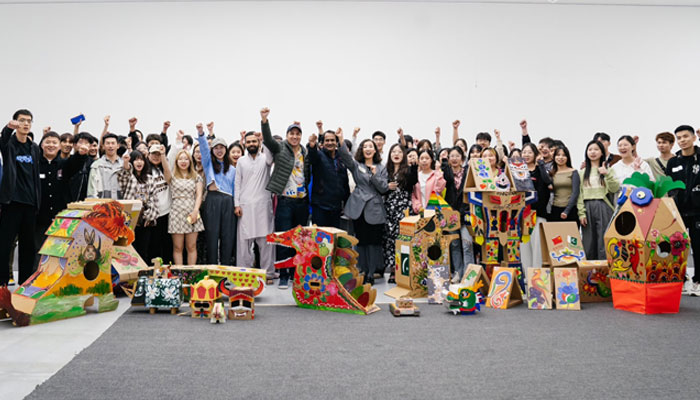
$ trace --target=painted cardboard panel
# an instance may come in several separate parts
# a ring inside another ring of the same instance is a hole
[[[444,293],[443,291],[448,289],[450,281],[450,276],[449,265],[432,265],[428,267],[428,278],[427,282],[428,300],[429,304],[442,304],[444,300]]]
[[[580,261],[578,271],[579,287],[581,303],[598,302],[608,302],[612,301],[612,294],[609,276],[609,266],[606,260]]]
[[[486,306],[499,309],[506,309],[518,304],[522,303],[522,294],[519,287],[516,283],[516,277],[517,271],[513,268],[495,267],[493,271],[490,289],[488,297],[486,301]]]
[[[228,320],[253,320],[255,317],[255,300],[253,288],[240,287],[232,289],[229,298],[229,304],[230,306],[228,314]]]
[[[548,268],[526,268],[527,303],[529,309],[552,309],[552,287],[551,270]]]
[[[547,222],[540,224],[540,239],[542,254],[543,265],[555,267],[567,265],[573,262],[578,262],[586,259],[585,253],[583,249],[583,245],[578,228],[575,222]]]
[[[67,269],[67,273],[73,277],[82,273],[85,266],[88,262],[95,262],[101,271],[111,274],[111,261],[113,241],[100,231],[82,220],[80,225],[76,230],[74,234],[74,239],[65,255],[68,260]]]
[[[496,173],[491,168],[488,160],[481,158],[472,158],[469,162],[467,181],[465,182],[464,191],[493,191],[497,190],[496,183]]]
[[[145,306],[149,308],[166,309],[177,309],[181,306],[183,298],[182,289],[182,283],[179,279],[163,278],[158,278],[149,281],[146,283],[145,292]]]
[[[258,296],[264,290],[266,282],[266,272],[262,269],[238,267],[227,267],[223,268],[218,268],[209,270],[210,276],[223,278],[219,282],[219,291],[228,297],[232,288],[239,287],[248,287],[253,289],[254,296]]]
[[[85,215],[89,213],[90,212],[86,210],[74,209],[67,209],[60,211],[57,215],[57,217],[71,218],[78,219],[82,218]]]
[[[523,158],[519,157],[511,157],[508,161],[508,171],[510,178],[514,185],[515,190],[520,192],[529,191],[533,191],[535,190],[533,182],[532,182],[527,164]]]
[[[49,236],[44,242],[39,250],[39,254],[43,255],[59,257],[64,257],[69,248],[73,238],[65,238]]]
[[[143,261],[131,244],[128,246],[113,246],[112,265],[119,277],[120,282],[125,282],[137,280],[139,271],[147,269],[148,267],[144,260]]]
[[[576,268],[558,267],[553,269],[555,290],[555,299],[556,309],[561,310],[580,310],[580,296],[578,278],[578,273]]]
[[[615,214],[605,235],[605,241],[608,242],[610,238],[627,239],[634,239],[643,240],[645,237],[640,225],[637,220],[637,215],[634,210],[634,205],[628,200],[620,207],[616,215]]]
[[[642,237],[647,237],[653,221],[655,214],[661,203],[660,199],[652,199],[650,203],[643,207],[631,204],[631,208],[635,215],[636,221],[640,228]]]
[[[77,219],[63,218],[56,217],[45,233],[45,235],[59,237],[64,238],[68,238],[72,237],[75,231],[79,225],[81,221]]]
[[[637,281],[646,281],[646,267],[648,256],[648,251],[644,240],[635,238],[621,239],[613,237],[606,242],[606,250],[607,260],[610,266],[610,275],[621,278]]]
[[[484,283],[480,286],[479,290],[482,294],[485,299],[489,291],[490,285],[490,280],[488,276],[483,268],[480,264],[469,264],[465,270],[464,274],[462,278],[461,285],[468,287],[476,286],[479,282]]]

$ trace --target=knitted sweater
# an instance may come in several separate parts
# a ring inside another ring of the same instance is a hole
[[[620,185],[615,175],[614,170],[610,169],[604,178],[604,184],[596,187],[591,187],[588,182],[584,182],[584,176],[585,170],[579,170],[580,182],[580,190],[577,202],[578,214],[579,218],[586,217],[586,210],[584,204],[584,200],[603,200],[611,209],[615,208],[608,198],[608,193],[615,193],[620,189]],[[594,182],[599,182],[599,174],[596,169],[592,169],[588,180]]]

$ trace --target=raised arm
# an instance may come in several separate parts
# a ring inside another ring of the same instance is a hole
[[[197,138],[200,148],[202,166],[205,173],[206,180],[205,185],[206,187],[214,181],[213,171],[210,148],[206,138],[204,135],[204,131],[202,123],[197,123],[196,128],[198,133]]]
[[[459,134],[458,132],[460,124],[460,120],[456,120],[452,122],[453,132],[453,139],[452,141],[454,146],[459,138]]]
[[[357,165],[355,161],[349,151],[344,141],[344,136],[342,131],[343,130],[339,128],[337,132],[337,136],[340,143],[341,144],[338,150],[338,154],[341,160],[348,170],[355,176],[357,172]]]
[[[167,131],[171,125],[171,121],[165,121],[163,125],[163,129],[160,135],[161,139],[161,143],[165,146],[166,150],[166,153],[170,151],[169,141],[168,140]],[[165,156],[163,159],[165,160]]]
[[[527,128],[527,122],[524,118],[520,123],[521,130],[522,134],[522,146],[524,149],[525,144],[526,144],[531,142]]]
[[[169,184],[172,178],[172,172],[171,174],[170,164],[168,161],[166,154],[166,146],[161,144],[159,154],[160,152],[161,163],[163,167],[163,171],[164,177],[167,183]]]
[[[405,149],[407,148],[407,144],[405,139],[403,130],[400,126],[397,131],[397,133],[399,137],[399,144]]]
[[[279,143],[273,138],[269,125],[268,117],[270,112],[269,108],[266,107],[260,110],[261,120],[261,129],[263,136],[263,142],[266,147],[274,154],[280,153],[281,148],[281,144]]]
[[[9,141],[12,136],[13,132],[18,128],[19,128],[19,122],[15,120],[10,120],[7,125],[3,128],[0,139],[0,143],[3,147],[3,150],[5,146]]]
[[[318,165],[318,163],[320,160],[318,148],[318,138],[315,134],[309,136],[307,147],[307,155],[310,162],[312,166]]]

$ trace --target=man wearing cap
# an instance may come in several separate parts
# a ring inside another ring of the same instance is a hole
[[[309,164],[306,160],[306,151],[301,144],[302,131],[299,123],[295,122],[287,128],[285,141],[278,142],[273,138],[268,122],[269,108],[264,108],[260,111],[264,146],[273,154],[275,166],[266,189],[277,195],[278,202],[275,217],[275,231],[285,231],[299,225],[306,226],[308,221],[308,204],[307,187],[310,176]],[[276,261],[288,261],[290,267],[280,269],[280,276],[279,289],[288,289],[288,281],[293,275],[291,260],[294,255],[294,250],[277,245]]]
[[[122,165],[117,153],[118,145],[118,139],[116,134],[108,133],[103,136],[102,141],[105,153],[102,157],[92,163],[88,181],[87,198],[98,198],[119,200],[122,199],[121,188],[118,181],[117,174]]]

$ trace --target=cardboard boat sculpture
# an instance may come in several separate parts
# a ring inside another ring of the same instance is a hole
[[[267,236],[267,241],[296,249],[296,255],[290,259],[295,268],[293,283],[293,294],[298,307],[359,314],[367,314],[380,309],[375,304],[376,290],[364,283],[364,278],[356,268],[358,253],[351,248],[357,244],[357,239],[349,235],[345,231],[335,228],[311,226],[306,227],[298,226],[285,232],[275,232]],[[287,266],[290,261],[275,263],[278,268]]]
[[[84,315],[86,306],[91,306],[97,298],[99,312],[116,310],[118,303],[113,294],[111,269],[116,248],[128,248],[134,239],[134,232],[129,226],[134,217],[123,205],[116,201],[92,200],[68,204],[68,209],[59,213],[46,232],[47,238],[39,250],[40,260],[37,271],[11,295],[11,305],[3,304],[0,307],[10,309],[14,315],[13,322],[17,325],[35,324]],[[135,213],[137,220],[140,202]]]
[[[450,280],[450,255],[449,246],[452,241],[459,238],[459,234],[447,232],[457,232],[460,228],[460,215],[459,211],[454,210],[438,195],[431,193],[426,209],[421,211],[419,215],[406,216],[399,222],[399,234],[396,240],[396,253],[395,278],[397,286],[384,293],[397,299],[406,296],[414,298],[428,297],[429,303],[439,304],[444,301],[444,292],[448,288]]]
[[[475,242],[482,246],[482,262],[486,267],[486,272],[490,277],[494,267],[498,267],[505,261],[508,267],[517,269],[517,280],[523,290],[524,284],[521,262],[520,244],[528,242],[536,222],[536,212],[532,206],[537,200],[537,195],[532,184],[527,167],[523,168],[523,163],[520,158],[510,159],[504,174],[498,175],[497,171],[492,171],[486,159],[471,159],[464,191],[464,201],[469,204],[470,212],[471,232]]]
[[[644,314],[667,313],[675,313],[679,311],[681,293],[686,270],[690,246],[690,240],[680,214],[673,199],[665,196],[670,190],[685,188],[685,184],[666,177],[661,177],[653,183],[647,175],[636,172],[624,181],[622,190],[618,203],[618,209],[613,218],[604,237],[610,270],[611,287],[614,308]]]

